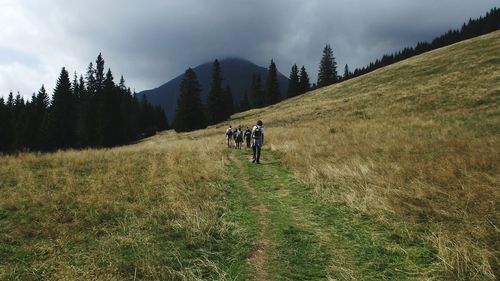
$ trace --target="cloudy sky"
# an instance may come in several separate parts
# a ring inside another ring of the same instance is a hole
[[[30,97],[43,83],[51,94],[62,65],[71,72],[84,73],[88,65],[101,51],[106,62],[106,66],[111,68],[116,79],[123,74],[128,85],[138,91],[154,88],[175,77],[186,69],[217,58],[232,57],[243,57],[267,68],[272,57],[277,64],[279,71],[288,76],[292,64],[304,65],[315,80],[322,50],[326,43],[331,44],[340,69],[347,63],[351,68],[363,66],[382,55],[439,35],[451,28],[458,28],[466,20],[484,15],[491,7],[499,6],[497,0],[266,0],[126,0],[119,1],[102,0],[0,0],[0,96],[7,96],[10,91]]]

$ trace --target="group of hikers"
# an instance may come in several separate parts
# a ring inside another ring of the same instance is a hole
[[[230,125],[226,132],[227,143],[228,147],[237,149],[241,149],[244,139],[248,148],[252,147],[253,153],[253,158],[252,163],[260,164],[260,160],[261,148],[264,142],[264,130],[262,121],[258,120],[255,126],[251,129],[247,126],[244,132],[241,128],[237,128],[233,129]]]

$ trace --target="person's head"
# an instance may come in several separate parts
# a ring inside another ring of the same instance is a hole
[[[229,128],[232,128],[231,124],[230,126],[229,124]]]
[[[258,126],[262,126],[262,124],[263,124],[261,120],[258,120],[257,123]]]
[[[246,128],[247,129],[249,129],[248,125]]]

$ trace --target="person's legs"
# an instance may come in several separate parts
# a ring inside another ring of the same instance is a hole
[[[253,154],[253,158],[252,162],[254,163],[256,160],[256,155],[257,147],[255,144],[252,146]]]
[[[259,146],[256,146],[256,160],[259,165],[260,162],[261,148],[260,144]]]

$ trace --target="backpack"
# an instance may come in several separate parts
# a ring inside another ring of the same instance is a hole
[[[226,132],[227,137],[228,136],[232,136],[233,134],[233,132],[231,128],[228,128]]]
[[[253,133],[255,139],[256,138],[261,138],[262,134],[262,128],[260,126],[256,126]]]

